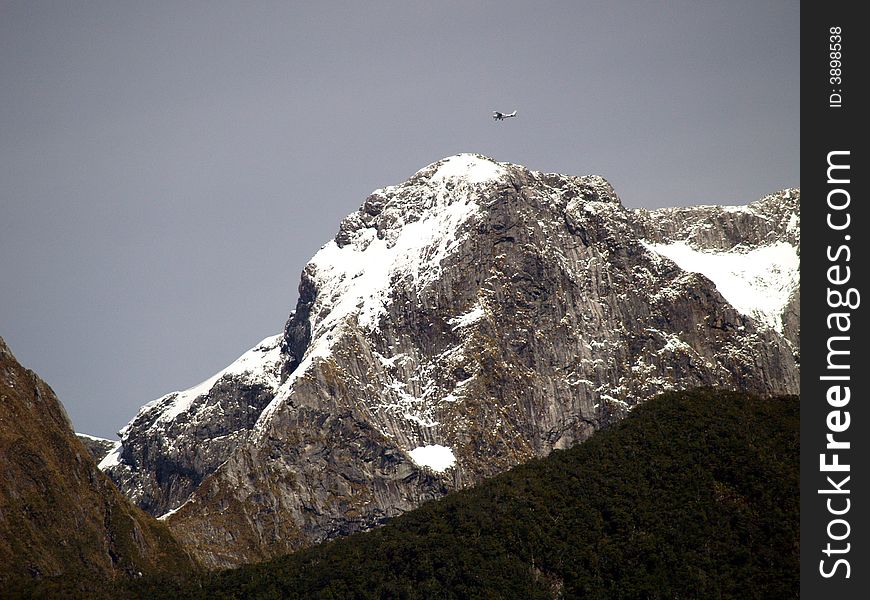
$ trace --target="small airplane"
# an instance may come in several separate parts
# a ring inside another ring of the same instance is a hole
[[[517,117],[517,111],[515,110],[510,113],[504,113],[497,111],[493,111],[493,120],[500,121],[508,118]]]

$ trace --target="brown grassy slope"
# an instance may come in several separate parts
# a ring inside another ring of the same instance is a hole
[[[118,579],[163,573],[171,576],[196,569],[194,563],[163,525],[128,502],[102,472],[74,433],[66,413],[51,388],[36,375],[19,364],[0,337],[0,590],[21,589],[56,579],[81,582],[85,587]]]

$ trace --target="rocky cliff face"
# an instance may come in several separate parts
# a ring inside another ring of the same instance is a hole
[[[401,184],[375,191],[304,268],[297,305],[282,333],[261,343],[224,371],[189,391],[170,394],[144,407],[122,433],[122,443],[100,464],[132,499],[167,523],[204,562],[215,567],[257,560],[372,526],[451,490],[467,486],[528,459],[573,445],[663,390],[716,385],[762,395],[796,393],[799,387],[798,340],[799,191],[790,189],[746,206],[634,211],[625,209],[606,180],[535,172],[475,155],[460,155],[434,163]]]
[[[127,501],[97,466],[86,448],[74,435],[65,412],[49,386],[33,373],[23,368],[0,337],[0,588],[2,597],[18,597],[19,592],[62,576],[66,582],[64,589],[86,598],[88,586],[120,578],[132,578],[157,573],[170,576],[194,569],[194,563],[165,527]]]

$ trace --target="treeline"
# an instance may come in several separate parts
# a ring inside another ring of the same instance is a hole
[[[578,446],[523,465],[467,491],[456,493],[395,519],[378,530],[329,543],[269,562],[217,573],[187,583],[151,582],[131,592],[149,598],[423,598],[609,598],[796,598],[799,594],[799,403],[796,397],[762,400],[731,392],[710,389],[666,394],[637,408],[627,419]]]
[[[525,464],[476,487],[421,506],[374,531],[331,542],[269,562],[180,580],[149,580],[105,589],[106,597],[166,599],[198,598],[401,599],[469,598],[550,599],[798,598],[799,590],[799,402],[796,396],[764,400],[721,390],[709,389],[666,394],[637,407],[628,418],[575,447]],[[64,596],[75,582],[53,582],[50,596]]]

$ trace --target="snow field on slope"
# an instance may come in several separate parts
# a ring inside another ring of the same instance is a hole
[[[725,299],[738,311],[753,318],[780,333],[783,329],[782,314],[792,293],[799,286],[799,257],[794,246],[785,242],[781,242],[744,252],[737,248],[727,251],[698,250],[681,241],[668,244],[658,244],[642,242],[647,249],[670,259],[684,270],[702,274],[711,280]]]
[[[436,444],[416,447],[408,453],[415,464],[429,468],[436,472],[443,472],[455,465],[456,460],[453,452],[451,448]]]

